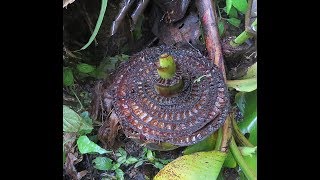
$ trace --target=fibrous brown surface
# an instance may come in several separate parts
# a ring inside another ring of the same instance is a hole
[[[129,61],[119,67],[119,71],[116,73],[112,90],[114,111],[119,118],[125,133],[128,137],[135,137],[147,143],[159,143],[164,142],[179,146],[185,146],[197,143],[217,130],[224,122],[228,113],[229,103],[226,87],[221,73],[217,67],[208,59],[195,50],[191,49],[184,49],[167,46],[160,46],[146,49],[132,56]],[[174,59],[184,82],[183,91],[174,96],[168,97],[161,96],[156,92],[154,85],[158,82],[159,77],[155,63],[158,61],[159,56],[164,53],[169,53]]]

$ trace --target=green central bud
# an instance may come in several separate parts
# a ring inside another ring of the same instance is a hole
[[[154,85],[157,92],[162,96],[169,97],[179,93],[182,91],[184,84],[182,79],[176,80],[174,80],[178,77],[174,74],[176,74],[176,65],[174,60],[172,56],[166,53],[159,56],[159,66],[157,67],[157,71],[160,77],[166,81],[162,83],[157,83]],[[171,83],[168,82],[171,81]]]
[[[159,59],[159,65],[160,65],[157,69],[159,76],[164,79],[168,79],[172,78],[175,74],[176,70],[176,65],[172,56],[166,53],[164,54],[162,54]]]

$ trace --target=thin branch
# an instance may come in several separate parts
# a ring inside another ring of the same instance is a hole
[[[137,6],[137,7],[131,15],[132,23],[133,21],[133,27],[136,24],[139,17],[141,15],[148,4],[149,2],[149,0],[140,0]]]
[[[196,0],[196,4],[201,20],[202,25],[205,39],[206,46],[208,53],[209,58],[213,61],[215,65],[217,65],[223,74],[225,82],[226,82],[226,76],[222,51],[219,34],[217,25],[218,25],[217,17],[214,4],[216,3],[210,0]],[[228,150],[228,146],[231,136],[232,131],[230,117],[228,116],[223,126],[222,127],[222,140],[221,144],[220,151],[226,152]]]
[[[120,10],[117,16],[113,22],[112,21],[111,32],[111,36],[115,34],[117,31],[119,27],[119,26],[125,17],[125,16],[135,0],[122,0],[122,2],[120,3],[122,7],[120,7]]]
[[[197,8],[200,16],[204,34],[206,46],[208,53],[209,58],[213,60],[214,64],[216,64],[220,69],[224,76],[224,77],[226,81],[226,77],[225,70],[223,56],[221,47],[219,34],[217,24],[218,26],[217,16],[216,14],[214,2],[210,0],[197,0],[196,3]]]

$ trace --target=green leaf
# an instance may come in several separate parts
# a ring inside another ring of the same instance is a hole
[[[257,92],[256,90],[254,91],[249,93],[245,93],[241,92],[237,93],[235,97],[235,101],[237,105],[243,114],[243,121],[241,121],[238,125],[238,126],[242,133],[250,133],[249,138],[248,140],[254,145],[256,146],[257,144],[257,96]]]
[[[238,14],[236,9],[232,6],[230,12],[229,10],[229,14],[228,14],[230,18],[238,18]]]
[[[95,38],[99,30],[103,20],[106,8],[107,8],[107,4],[108,0],[102,0],[102,3],[99,16],[94,30],[89,40],[86,45],[85,45],[79,50],[83,50],[87,48],[92,42]]]
[[[179,180],[183,179],[183,180],[206,179],[216,179],[222,167],[224,161],[227,155],[225,152],[215,151],[210,151],[206,152],[199,152],[189,155],[185,155],[178,158],[173,161],[167,165],[161,170],[158,173],[154,178],[154,180],[165,180],[169,179],[174,180]]]
[[[203,151],[209,151],[214,149],[216,142],[217,137],[217,133],[213,133],[208,137],[202,141],[201,141],[198,143],[187,147],[183,152],[184,155],[192,154],[193,153]]]
[[[241,79],[256,78],[257,76],[257,62],[256,62],[248,68],[246,75],[241,78]]]
[[[85,63],[81,63],[77,65],[77,68],[79,72],[84,73],[89,73],[93,72],[96,68],[93,66]]]
[[[86,123],[92,125],[92,120],[89,115],[89,112],[87,111],[85,111],[80,114],[80,115]]]
[[[226,20],[231,24],[236,27],[239,27],[241,22],[239,19],[234,18],[230,18]]]
[[[130,56],[125,54],[121,54],[120,58],[119,56],[120,61],[128,61]]]
[[[240,79],[238,80],[227,80],[227,86],[230,87],[234,88],[238,91],[248,92],[255,91],[253,90],[257,89],[257,63],[254,63],[253,65],[248,68],[247,74]]]
[[[252,153],[253,154],[256,152],[257,146],[253,147],[238,147],[243,157],[244,156],[248,156],[252,157]]]
[[[235,168],[237,164],[231,152],[232,151],[229,151],[225,160],[223,166],[229,168]]]
[[[159,162],[156,162],[152,165],[155,165],[153,166],[159,169],[161,169],[165,166],[163,164]]]
[[[151,162],[153,162],[154,161],[154,157],[152,151],[148,149],[147,154],[147,159]]]
[[[144,161],[139,161],[135,164],[134,168],[136,168],[142,165]]]
[[[257,119],[255,119],[255,120],[248,129],[250,133],[249,137],[248,139],[250,143],[251,141],[251,144],[256,145],[257,145]]]
[[[145,147],[143,147],[142,157],[145,157],[148,151],[149,150]]]
[[[87,136],[80,136],[77,141],[78,148],[81,154],[82,152],[82,154],[89,153],[95,153],[95,152],[100,154],[109,153],[113,151],[108,151],[102,148],[98,145],[91,141],[89,139]]]
[[[130,156],[125,162],[126,165],[128,165],[136,163],[138,160],[137,158]]]
[[[249,156],[243,156],[244,161],[245,161],[248,166],[253,172],[257,173],[257,155],[255,152],[251,157]]]
[[[117,169],[115,170],[117,179],[122,180],[124,180],[124,173],[121,169]]]
[[[81,132],[89,133],[91,132],[93,128],[92,124],[89,124],[81,117],[74,111],[67,106],[65,105],[63,105],[63,131],[66,132]]]
[[[220,171],[220,172],[216,180],[225,180],[223,173],[223,171]]]
[[[72,70],[69,68],[64,68],[63,73],[63,84],[66,86],[70,86],[74,84],[74,79]]]
[[[247,0],[232,0],[232,5],[239,11],[244,14],[246,13],[248,6]]]
[[[123,164],[126,160],[126,156],[120,156],[117,160],[117,161],[119,164]]]
[[[127,152],[122,148],[119,148],[118,151],[121,155],[122,156],[126,157],[127,156]]]
[[[111,169],[111,170],[115,170],[119,168],[121,165],[120,163],[115,163],[115,165],[114,163]]]
[[[173,160],[171,159],[156,159],[159,161],[163,164],[167,164]]]
[[[110,158],[104,157],[97,157],[91,162],[95,163],[94,167],[99,170],[111,170],[112,166],[112,160]]]
[[[224,23],[223,21],[219,21],[218,23],[218,27],[219,35],[222,36],[225,30]]]
[[[229,15],[232,5],[232,1],[234,0],[226,0],[226,11],[227,15]]]

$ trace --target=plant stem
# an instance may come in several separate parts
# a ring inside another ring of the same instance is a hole
[[[257,177],[256,173],[251,170],[246,163],[243,158],[240,151],[239,150],[237,146],[233,137],[231,139],[230,145],[230,149],[233,156],[244,173],[249,180],[256,180],[257,178]]]
[[[237,47],[242,44],[247,40],[248,40],[248,39],[253,37],[253,34],[246,30],[244,31],[237,37],[236,38],[236,39],[230,41],[230,45],[233,47]],[[257,22],[257,18],[252,24],[251,26],[254,26],[256,30]]]
[[[214,150],[220,150],[222,141],[222,134],[223,136],[222,132],[222,128],[219,128],[218,133],[217,139],[216,142]]]
[[[226,82],[226,77],[224,63],[223,57],[220,40],[219,33],[217,25],[218,25],[218,21],[215,9],[215,3],[212,2],[214,1],[208,0],[198,0],[196,1],[195,1],[198,11],[201,22],[202,28],[203,26],[204,39],[206,44],[206,48],[208,52],[208,56],[214,63],[214,64],[218,66],[224,77]]]
[[[168,54],[164,53],[166,54],[162,54],[159,59],[159,63],[160,67],[159,66],[157,70],[159,75],[159,76],[164,79],[170,79],[175,75],[176,69],[176,65],[172,56]]]
[[[235,120],[233,116],[232,120],[233,134],[233,135],[235,139],[235,140],[240,146],[253,147],[255,146],[253,145],[252,145],[242,133],[237,125],[236,121]]]
[[[222,127],[222,140],[221,144],[220,151],[225,152],[229,151],[228,150],[228,145],[232,136],[232,129],[230,115],[228,115],[223,126]]]
[[[80,110],[84,109],[84,108],[81,102],[76,94],[73,89],[73,87],[70,87],[71,92],[72,92],[78,101],[81,107],[80,106]]]

